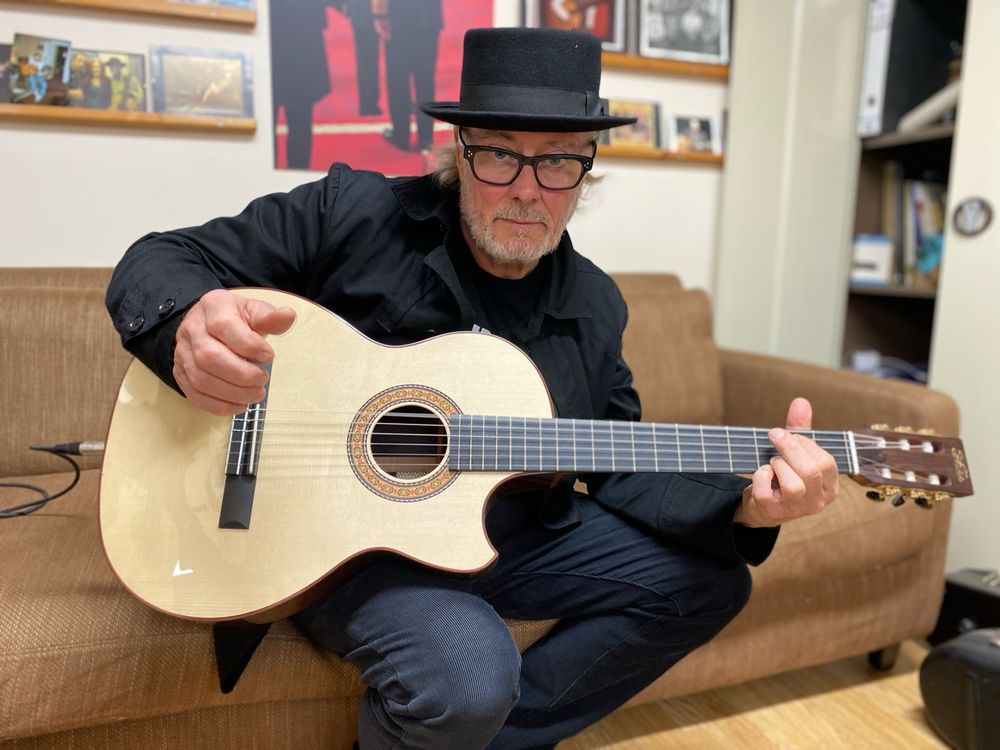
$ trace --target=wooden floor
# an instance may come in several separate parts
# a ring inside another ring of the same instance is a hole
[[[918,669],[927,649],[922,643],[905,642],[893,669],[884,673],[873,670],[863,656],[713,691],[620,710],[578,736],[559,745],[559,750],[676,750],[791,750],[819,748],[826,750],[892,749],[909,750],[947,750],[947,745],[937,737],[926,720],[918,684]]]

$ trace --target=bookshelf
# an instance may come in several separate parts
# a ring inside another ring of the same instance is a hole
[[[135,112],[81,108],[77,107],[0,103],[0,121],[40,123],[57,125],[66,124],[74,125],[168,131],[180,131],[210,133],[221,133],[229,135],[252,135],[256,129],[256,120],[252,118],[173,114],[142,111]]]
[[[25,0],[31,4],[48,5],[57,7],[128,13],[233,24],[239,26],[254,26],[256,22],[256,11],[251,8],[243,8],[224,6],[214,3],[188,3],[171,0]]]
[[[848,282],[841,361],[849,366],[854,350],[868,349],[926,368],[930,362],[940,266],[930,276],[908,270],[920,253],[920,229],[933,224],[935,233],[945,234],[948,215],[939,191],[949,189],[955,122],[945,121],[902,132],[892,131],[861,139],[852,234],[882,234],[890,236],[894,245],[894,278],[889,286],[856,285]],[[903,24],[911,33],[936,18],[932,26],[946,28],[951,37],[960,40],[966,12],[966,3],[931,0],[919,7],[910,5],[910,19],[921,14],[921,24]],[[893,99],[895,119],[926,100],[926,91],[916,97],[912,72],[899,64],[894,70],[890,61],[884,92],[885,109]],[[922,33],[894,39],[890,54],[898,61],[913,56],[926,38]],[[945,79],[944,67],[925,74]],[[930,202],[940,207],[929,213],[925,208]],[[903,90],[911,96],[900,108]],[[927,185],[935,192],[933,201],[925,191]],[[927,223],[924,218],[934,213],[935,221]],[[936,49],[940,56],[941,39]]]

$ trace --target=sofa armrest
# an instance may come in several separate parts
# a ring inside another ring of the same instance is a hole
[[[851,371],[819,366],[767,355],[720,349],[723,382],[724,420],[726,424],[765,427],[783,425],[789,403],[795,396],[805,396],[813,404],[815,429],[861,429],[876,423],[885,423],[891,426],[908,425],[914,429],[929,428],[942,435],[955,436],[959,435],[959,416],[957,404],[950,396],[925,386],[904,381],[880,379]]]

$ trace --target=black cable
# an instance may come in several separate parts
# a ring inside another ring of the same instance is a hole
[[[69,463],[73,468],[74,476],[70,483],[64,488],[52,496],[43,488],[33,484],[16,482],[0,482],[0,488],[21,489],[32,491],[40,495],[39,499],[18,505],[0,509],[0,519],[24,516],[35,512],[46,506],[50,502],[70,492],[77,484],[81,475],[80,467],[71,455],[100,452],[104,447],[102,443],[86,442],[77,442],[46,446],[30,446],[31,450],[46,452],[59,457]]]

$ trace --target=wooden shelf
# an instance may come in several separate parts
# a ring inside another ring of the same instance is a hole
[[[722,154],[706,153],[679,153],[666,150],[636,146],[616,145],[598,145],[598,156],[603,158],[665,161],[718,166],[723,164],[724,158]]]
[[[850,285],[850,294],[873,296],[924,299],[933,300],[936,296],[936,290],[928,288],[921,288],[898,286]]]
[[[195,20],[209,21],[248,26],[255,26],[257,13],[255,9],[229,7],[215,4],[188,3],[175,0],[21,0],[25,2],[66,7],[89,8],[147,15],[177,17]]]
[[[729,76],[729,65],[708,64],[664,59],[614,52],[604,51],[602,55],[602,64],[605,69],[619,69],[677,76],[705,78],[720,81],[727,81]]]
[[[190,115],[93,109],[63,106],[28,105],[0,103],[0,121],[103,126],[160,130],[207,132],[241,135],[253,134],[257,128],[255,118]]]
[[[949,122],[930,126],[914,131],[900,133],[896,132],[885,133],[881,135],[862,139],[862,149],[868,151],[889,148],[911,144],[953,138],[955,126],[953,122]]]

